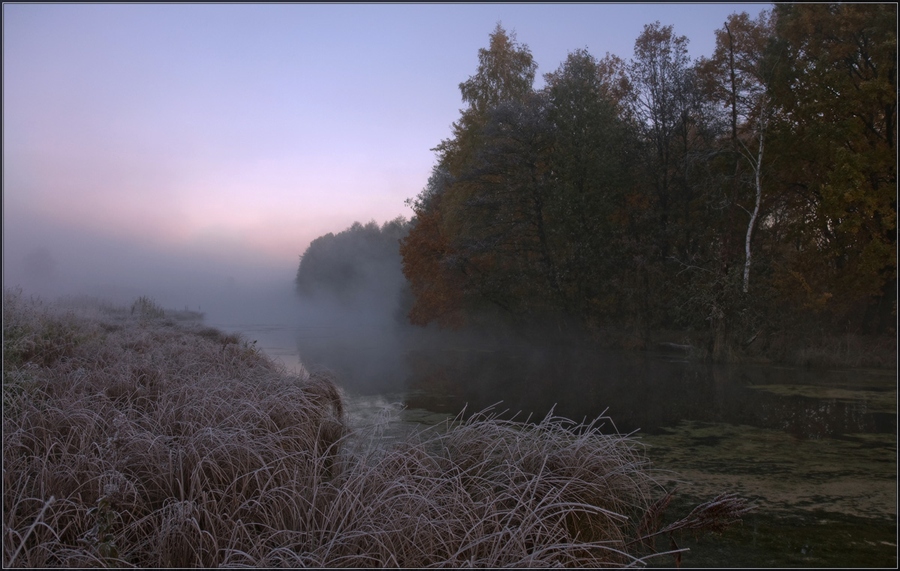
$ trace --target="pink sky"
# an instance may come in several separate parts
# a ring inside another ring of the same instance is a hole
[[[417,194],[427,181],[434,159],[431,148],[447,137],[462,105],[457,85],[477,70],[477,53],[498,21],[532,49],[541,74],[556,70],[571,49],[586,48],[598,58],[610,51],[628,60],[642,26],[657,20],[689,38],[692,57],[711,54],[715,31],[733,11],[757,15],[767,4],[496,4],[418,5],[200,4],[3,4],[3,148],[4,286],[57,284],[54,293],[111,284],[138,290],[165,275],[173,301],[193,274],[220,281],[292,280],[299,256],[316,236],[343,230],[355,221],[383,221],[412,214],[403,201]],[[50,259],[53,279],[34,269],[35,256]]]

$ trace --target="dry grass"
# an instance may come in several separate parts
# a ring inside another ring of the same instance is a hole
[[[629,437],[602,434],[597,426],[549,417],[538,423],[504,422],[485,413],[415,437],[389,450],[354,452],[346,425],[340,391],[329,378],[313,375],[291,376],[239,337],[196,326],[180,326],[145,297],[135,303],[135,311],[95,306],[89,319],[82,309],[50,307],[14,292],[4,293],[3,448],[3,566],[270,567],[381,567],[618,566],[644,563],[641,538],[671,531],[639,525],[653,509],[661,490],[652,479],[642,449]]]

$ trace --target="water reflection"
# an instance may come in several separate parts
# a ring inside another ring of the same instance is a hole
[[[300,328],[296,335],[296,345],[300,360],[308,370],[326,370],[334,374],[346,390],[359,395],[376,395],[404,391],[409,373],[404,348],[406,344],[405,338],[390,331],[385,332],[377,326],[359,323],[350,328],[341,328],[322,326]]]
[[[501,401],[500,410],[541,418],[553,408],[556,414],[577,420],[596,418],[606,411],[621,432],[659,433],[684,421],[739,424],[784,431],[799,439],[832,438],[854,433],[896,433],[896,381],[878,372],[841,371],[819,372],[793,368],[740,365],[714,365],[673,359],[662,355],[617,353],[573,346],[525,347],[498,347],[489,343],[463,345],[448,337],[448,346],[437,349],[418,338],[395,341],[388,352],[382,339],[378,343],[359,341],[370,336],[340,337],[335,332],[305,331],[298,341],[300,357],[307,366],[330,368],[351,392],[361,394],[404,393],[407,407],[454,415],[464,408],[473,413]]]
[[[308,328],[298,334],[299,359],[309,368],[328,368],[338,376],[359,419],[378,412],[380,421],[359,421],[383,429],[382,443],[400,437],[398,423],[417,423],[466,410],[472,413],[503,401],[495,410],[539,420],[550,411],[577,420],[609,416],[605,429],[637,433],[649,447],[653,465],[672,471],[686,506],[729,489],[757,502],[760,508],[736,531],[712,544],[696,545],[698,557],[683,560],[687,566],[795,566],[896,565],[896,473],[896,373],[881,371],[821,371],[758,365],[709,365],[661,355],[598,351],[571,343],[546,344],[540,347],[422,331],[410,337],[356,327],[352,332]]]

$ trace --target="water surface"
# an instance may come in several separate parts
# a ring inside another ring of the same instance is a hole
[[[429,332],[402,338],[360,326],[343,331],[327,327],[294,328],[286,326],[244,323],[231,325],[289,367],[328,370],[337,375],[347,394],[351,421],[360,427],[370,427],[385,446],[413,428],[434,424],[464,409],[474,412],[491,406],[508,417],[540,419],[550,412],[576,420],[608,416],[605,430],[631,433],[646,445],[660,482],[678,491],[669,512],[685,515],[691,506],[725,491],[736,492],[757,504],[757,510],[721,536],[679,541],[679,547],[690,547],[681,564],[690,567],[897,567],[896,525],[897,481],[896,371],[862,370],[813,370],[778,366],[702,364],[666,354],[602,352],[568,344],[552,344],[538,349],[531,345],[500,343],[495,339],[439,338],[440,343],[426,343]],[[672,559],[659,559],[656,564],[670,567]]]

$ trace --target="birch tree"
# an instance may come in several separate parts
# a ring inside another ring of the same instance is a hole
[[[716,46],[713,56],[699,64],[709,95],[727,110],[732,151],[748,166],[752,174],[752,207],[735,203],[749,216],[744,235],[744,258],[742,288],[746,294],[749,290],[751,269],[753,257],[752,239],[759,221],[763,197],[763,187],[766,132],[772,110],[767,91],[770,80],[772,61],[766,57],[767,45],[773,33],[771,14],[763,11],[754,21],[745,13],[730,15],[721,29],[716,31]]]

